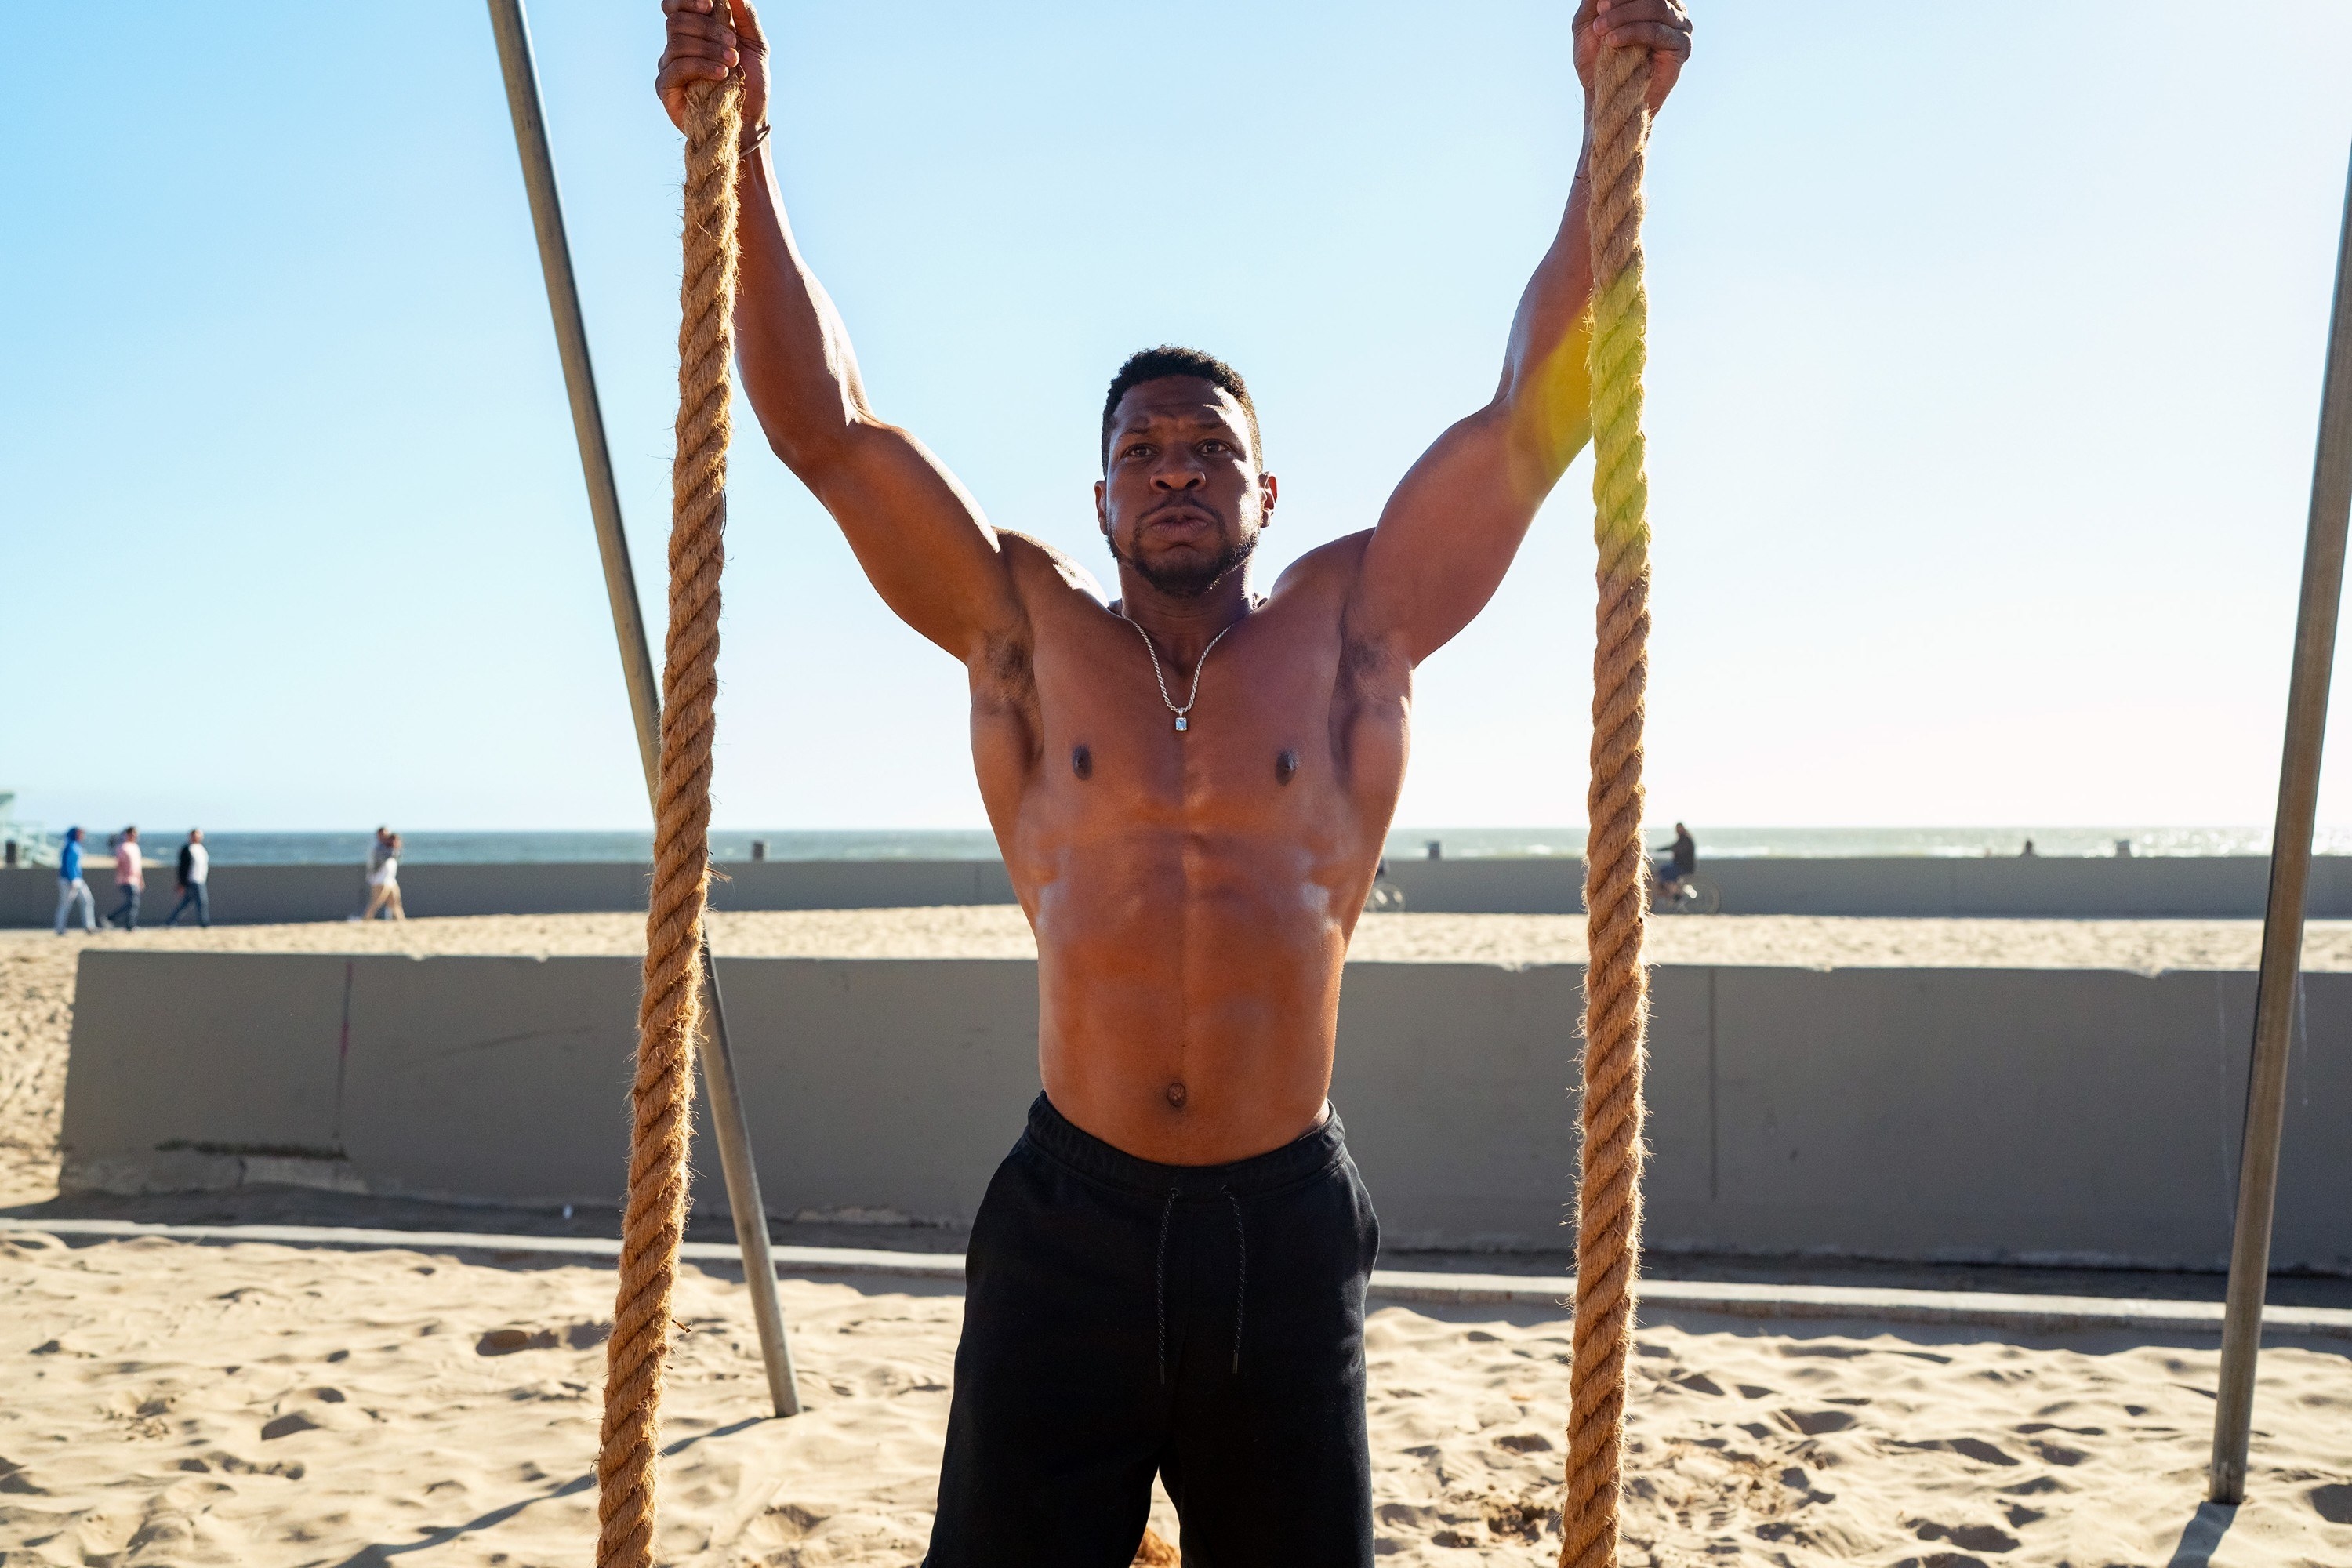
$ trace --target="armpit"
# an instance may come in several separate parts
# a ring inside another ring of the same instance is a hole
[[[1021,634],[1002,633],[987,636],[971,668],[975,699],[1026,709],[1034,702],[1035,679],[1032,647],[1024,627]]]
[[[1411,665],[1397,637],[1377,639],[1350,635],[1343,626],[1337,683],[1339,694],[1355,700],[1391,698],[1410,689]]]

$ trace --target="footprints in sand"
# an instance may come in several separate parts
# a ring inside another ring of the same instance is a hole
[[[2000,1553],[2014,1551],[2021,1544],[2020,1538],[1995,1525],[1977,1523],[1947,1524],[1925,1520],[1907,1520],[1916,1537],[1924,1542],[1946,1542],[1970,1552]]]
[[[572,1350],[588,1349],[606,1342],[612,1331],[611,1322],[578,1321],[559,1330],[510,1326],[484,1332],[477,1342],[476,1352],[480,1356],[501,1356],[529,1350],[554,1349],[560,1345]]]
[[[1416,1536],[1440,1547],[1491,1549],[1511,1542],[1535,1542],[1548,1535],[1558,1538],[1559,1497],[1538,1489],[1517,1495],[1491,1489],[1480,1492],[1465,1492],[1433,1504],[1381,1503],[1375,1508],[1375,1524],[1381,1534],[1376,1549],[1381,1556],[1395,1556]]]
[[[202,1455],[192,1455],[179,1460],[174,1468],[186,1473],[276,1477],[289,1480],[300,1480],[306,1473],[306,1465],[299,1460],[250,1461],[226,1450],[213,1449]]]
[[[417,1255],[108,1244],[0,1253],[0,1336],[14,1324],[0,1430],[0,1552],[35,1563],[165,1568],[184,1563],[535,1563],[573,1560],[594,1533],[595,1392],[612,1289],[606,1270],[439,1261],[432,1277],[407,1272]],[[1643,1326],[1632,1367],[1623,1564],[1957,1568],[2172,1562],[2201,1492],[2212,1353],[2106,1340],[2073,1351],[1828,1324],[1798,1335],[1667,1321]],[[960,1300],[785,1281],[810,1410],[792,1422],[771,1421],[740,1281],[686,1268],[678,1285],[688,1321],[672,1363],[662,1559],[693,1568],[901,1568],[922,1556],[936,1488]],[[1425,1314],[1391,1306],[1373,1313],[1365,1336],[1381,1568],[1548,1568],[1558,1557],[1568,1325],[1496,1308]],[[2284,1346],[2264,1352],[2257,1476],[2228,1542],[2269,1562],[2352,1563],[2352,1362]],[[1155,1503],[1154,1529],[1174,1540],[1174,1515]]]
[[[1849,1429],[1856,1425],[1856,1415],[1850,1410],[1803,1411],[1784,1409],[1775,1413],[1775,1419],[1790,1430],[1807,1436],[1817,1436]]]
[[[1905,1337],[1696,1332],[1654,1324],[1639,1334],[1631,1365],[1622,1563],[1629,1564],[1874,1563],[1887,1568],[1999,1568],[2000,1563],[2170,1561],[2201,1489],[2209,1363],[2170,1349],[2110,1344],[2095,1352]],[[1529,1432],[1559,1437],[1565,1374],[1537,1380],[1528,1369],[1554,1351],[1548,1325],[1455,1331],[1456,1375],[1485,1378],[1486,1398],[1454,1394],[1453,1412],[1480,1428],[1477,1447],[1439,1431],[1444,1375],[1402,1351],[1444,1326],[1398,1323],[1369,1338],[1378,1487],[1385,1497],[1412,1497],[1379,1513],[1384,1564],[1465,1562],[1480,1471],[1496,1481],[1521,1464],[1538,1526],[1532,1536],[1489,1528],[1481,1560],[1537,1565],[1557,1552],[1558,1454],[1520,1441]],[[2343,1357],[2312,1356],[2304,1371],[2305,1441],[2332,1442],[2337,1468],[2273,1473],[2268,1529],[2298,1546],[2281,1561],[2352,1562],[2352,1491],[2344,1441],[2323,1437],[2320,1411],[2340,1417],[2352,1407]],[[1410,1423],[1418,1439],[1385,1458],[1377,1435]],[[2286,1351],[2265,1360],[2265,1377],[2286,1376]],[[2283,1390],[2264,1408],[2284,1410],[2294,1398]]]

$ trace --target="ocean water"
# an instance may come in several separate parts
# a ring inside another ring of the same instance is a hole
[[[2030,827],[1761,828],[1691,825],[1702,858],[1911,856],[1950,857],[2016,856],[2030,839],[2037,855],[2112,857],[2122,839],[2135,855],[2261,855],[2268,851],[2269,830],[2252,827]],[[986,830],[872,831],[713,830],[713,856],[723,861],[748,860],[753,839],[764,840],[772,859],[994,859],[998,851]],[[637,862],[651,858],[649,832],[404,832],[406,860],[411,863]],[[1446,858],[1581,855],[1585,836],[1581,827],[1406,827],[1391,833],[1386,849],[1391,858],[1423,858],[1433,840]],[[215,833],[206,839],[218,864],[341,864],[364,861],[372,835],[365,829],[344,833]],[[2352,828],[2322,827],[2315,846],[2321,853],[2352,853]],[[168,858],[177,844],[176,835],[156,832],[148,854]],[[1671,837],[1671,824],[1651,828],[1650,842],[1661,848]]]

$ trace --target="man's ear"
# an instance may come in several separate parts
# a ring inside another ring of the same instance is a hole
[[[1106,502],[1107,480],[1098,479],[1093,485],[1094,498],[1098,529],[1108,537],[1109,531]]]
[[[1257,479],[1261,493],[1261,510],[1260,527],[1270,526],[1278,496],[1278,481],[1272,472],[1261,472]]]

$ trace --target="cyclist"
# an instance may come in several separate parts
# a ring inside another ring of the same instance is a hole
[[[1658,892],[1670,897],[1678,891],[1682,883],[1695,873],[1696,863],[1696,842],[1686,826],[1679,821],[1675,826],[1675,836],[1669,853],[1658,861],[1655,868]]]

